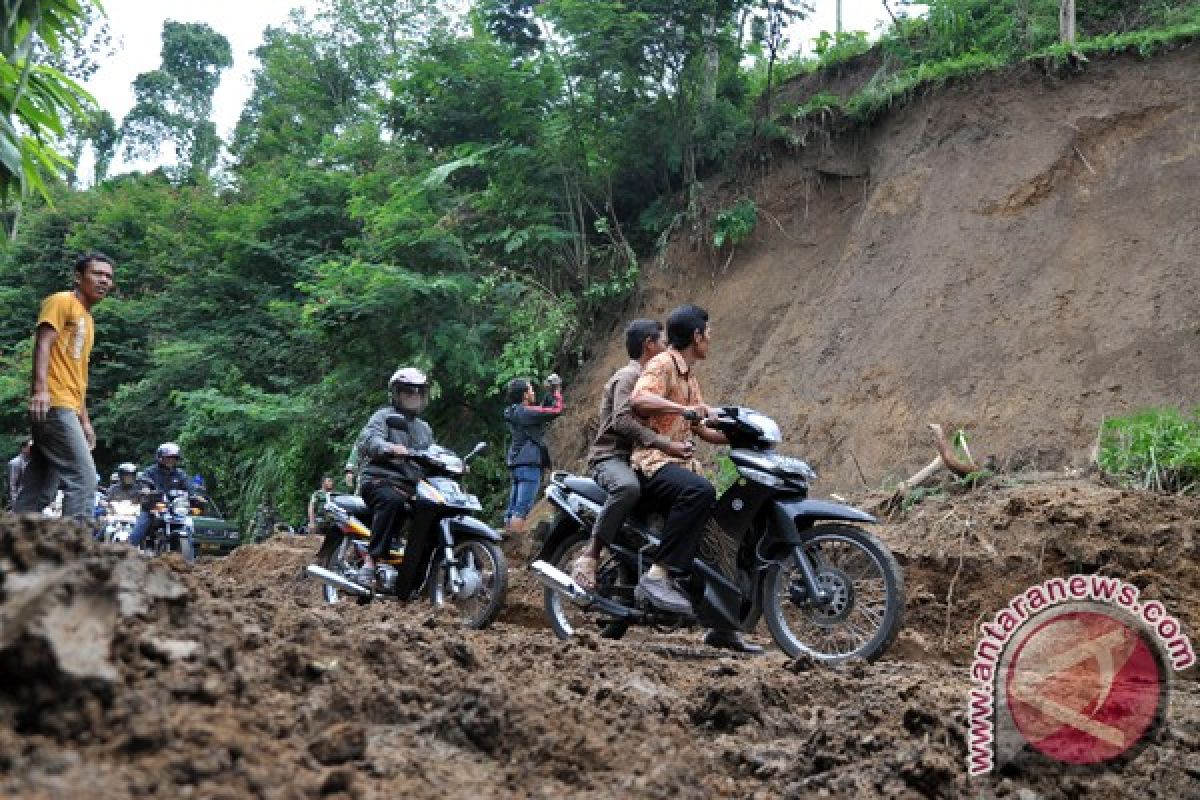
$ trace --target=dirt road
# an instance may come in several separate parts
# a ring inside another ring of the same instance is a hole
[[[969,781],[966,772],[967,663],[979,622],[1028,585],[1049,576],[1098,571],[1127,579],[1167,605],[1194,637],[1200,618],[1200,572],[1196,566],[1200,502],[1130,493],[1079,480],[994,485],[959,497],[931,498],[880,531],[905,566],[909,597],[906,628],[892,651],[880,662],[827,669],[789,660],[774,649],[761,658],[733,657],[700,646],[698,632],[653,638],[634,632],[618,643],[589,635],[559,643],[540,620],[540,593],[523,569],[515,573],[509,607],[493,629],[472,633],[425,605],[324,606],[316,584],[299,576],[319,542],[287,536],[190,567],[172,559],[149,561],[124,549],[97,546],[68,524],[6,517],[0,525],[0,796],[15,798],[201,797],[205,798],[748,797],[1125,797],[1131,785],[1153,797],[1200,797],[1200,691],[1193,671],[1176,680],[1164,733],[1121,772],[1013,771]]]

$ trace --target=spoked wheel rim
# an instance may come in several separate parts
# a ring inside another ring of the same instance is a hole
[[[805,550],[816,560],[818,584],[832,595],[831,602],[820,607],[808,601],[801,572],[792,557],[778,567],[768,601],[775,607],[783,625],[782,633],[789,639],[795,651],[806,652],[821,660],[841,661],[857,657],[868,657],[878,649],[879,641],[889,635],[889,621],[896,617],[888,602],[895,602],[896,586],[889,587],[889,570],[882,557],[854,538],[835,532],[816,535],[806,543]]]
[[[598,631],[604,636],[611,638],[621,638],[627,627],[627,623],[590,613],[565,598],[559,593],[547,588],[544,592],[545,608],[557,637],[567,639],[582,630]],[[603,554],[596,570],[596,593],[606,597],[615,597],[622,580],[629,582],[632,578],[619,562]],[[575,561],[586,551],[590,538],[586,536],[566,542],[564,547],[558,553],[553,565],[566,574],[570,575]]]
[[[361,566],[361,560],[352,540],[344,536],[325,567],[331,571],[341,576],[346,576],[348,572],[355,571]],[[336,587],[322,583],[323,597],[328,604],[337,604],[343,595]]]
[[[592,629],[596,627],[595,618],[587,614],[583,609],[566,599],[559,593],[547,588],[544,592],[546,609],[555,623],[555,632],[561,638],[568,638],[581,630],[586,630],[590,623]],[[554,566],[569,576],[574,563],[587,549],[590,541],[586,536],[567,543],[565,549],[561,550]]]
[[[481,541],[470,540],[456,543],[453,550],[463,578],[463,591],[456,596],[449,588],[449,571],[444,565],[440,566],[435,576],[436,581],[432,589],[432,598],[435,605],[449,604],[458,610],[467,627],[482,627],[496,614],[496,607],[503,597],[506,582],[505,569],[498,552]]]

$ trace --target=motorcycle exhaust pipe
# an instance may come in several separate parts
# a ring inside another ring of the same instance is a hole
[[[306,574],[330,586],[357,596],[366,597],[372,595],[370,590],[318,565],[309,565],[304,568]]]
[[[586,606],[594,601],[595,597],[563,572],[544,560],[537,560],[532,563],[531,568],[537,578],[547,587],[562,595],[567,599],[579,606]]]
[[[620,618],[631,618],[636,615],[629,609],[604,597],[599,597],[589,592],[560,570],[543,560],[536,560],[530,567],[539,581],[548,588],[560,594],[578,606],[595,610]]]

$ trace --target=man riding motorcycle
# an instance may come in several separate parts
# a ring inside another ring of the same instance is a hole
[[[179,445],[173,442],[165,442],[159,446],[156,452],[156,462],[145,469],[138,480],[139,488],[158,496],[170,490],[178,489],[190,492],[190,482],[186,473],[178,466],[181,452]],[[150,529],[153,519],[149,511],[155,501],[139,498],[142,503],[142,509],[139,515],[130,538],[130,543],[136,547],[140,546]]]
[[[139,488],[136,483],[137,466],[130,462],[124,462],[116,469],[117,479],[105,492],[105,498],[110,503],[121,501],[139,502]]]
[[[372,587],[375,581],[376,561],[388,553],[393,540],[401,530],[411,509],[411,500],[421,476],[421,468],[406,457],[410,451],[425,450],[434,444],[432,428],[419,416],[427,407],[430,381],[422,371],[414,367],[403,367],[394,372],[388,383],[390,404],[374,412],[358,437],[360,494],[373,513],[369,547],[359,574],[360,583]],[[405,556],[397,575],[397,594],[404,599],[421,586],[423,576],[415,573],[427,561],[428,537],[406,541]]]
[[[662,531],[661,544],[654,564],[638,583],[637,596],[659,609],[686,615],[694,613],[691,601],[670,576],[669,570],[688,571],[716,497],[714,486],[700,473],[699,464],[688,447],[686,454],[678,455],[668,450],[639,443],[631,456],[632,465],[642,477],[642,495],[669,509]],[[651,429],[675,443],[689,444],[693,435],[713,444],[728,444],[726,436],[702,424],[710,414],[701,394],[694,367],[708,355],[712,332],[707,311],[690,303],[673,310],[667,320],[668,349],[648,361],[632,390],[631,403],[636,413],[647,418]],[[760,646],[745,642],[736,630],[712,629],[703,639],[707,645],[753,654],[764,652]]]

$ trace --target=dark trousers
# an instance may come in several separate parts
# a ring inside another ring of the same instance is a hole
[[[626,459],[618,456],[603,460],[592,468],[592,477],[608,494],[608,499],[594,522],[593,536],[605,545],[611,545],[625,520],[636,506],[641,494],[640,479]]]
[[[407,519],[411,508],[409,496],[391,483],[368,480],[361,486],[361,495],[373,513],[368,553],[378,562],[384,559]],[[405,546],[405,554],[397,575],[396,594],[406,599],[419,587],[423,581],[428,564],[431,543],[428,536],[410,529]]]
[[[703,535],[703,527],[716,501],[715,489],[707,479],[675,464],[666,464],[642,484],[642,495],[652,499],[656,506],[665,510],[669,507],[656,563],[672,568],[689,570]]]
[[[385,482],[367,480],[362,487],[362,497],[372,511],[371,534],[368,551],[372,558],[379,560],[386,556],[396,536],[406,521],[409,507],[408,495],[392,484]]]

